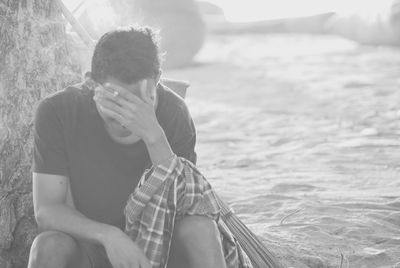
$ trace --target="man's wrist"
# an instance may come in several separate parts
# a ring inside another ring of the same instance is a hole
[[[165,139],[165,134],[161,126],[158,126],[152,133],[143,138],[144,141],[147,146],[153,146],[158,143],[159,143]]]
[[[98,234],[97,237],[98,242],[103,245],[107,243],[111,237],[115,237],[121,234],[122,232],[123,231],[116,227],[108,224],[104,231]]]
[[[150,138],[144,141],[148,150],[153,166],[156,166],[161,163],[173,156],[173,152],[170,146],[167,138],[164,132],[160,126],[160,129],[158,133]]]

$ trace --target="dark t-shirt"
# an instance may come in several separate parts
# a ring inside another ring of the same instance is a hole
[[[151,164],[147,149],[143,141],[128,145],[123,145],[116,142],[109,136],[93,100],[93,91],[86,89],[80,84],[55,93],[41,101],[36,112],[34,130],[33,172],[42,173],[64,175],[70,178],[71,189],[76,208],[86,216],[96,221],[114,225],[123,228],[124,220],[123,212],[127,199],[138,183],[145,169],[150,168]],[[161,85],[156,88],[159,100],[156,112],[157,118],[166,135],[170,145],[174,153],[195,163],[196,155],[194,148],[196,141],[195,127],[184,100],[169,89]]]

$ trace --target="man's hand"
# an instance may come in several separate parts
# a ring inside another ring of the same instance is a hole
[[[145,142],[152,162],[155,166],[170,158],[173,154],[173,153],[166,136],[162,128],[159,124],[155,112],[153,100],[146,90],[148,80],[143,80],[140,84],[140,94],[142,98],[139,97],[125,88],[115,85],[106,84],[104,88],[100,87],[96,88],[96,94],[94,98],[102,112],[108,116],[116,120],[135,135],[139,137]],[[111,92],[118,92],[114,94]]]
[[[94,99],[100,107],[103,113],[119,122],[123,126],[136,135],[145,141],[145,143],[151,143],[156,141],[163,135],[163,131],[157,120],[152,97],[146,94],[147,80],[140,81],[140,93],[142,98],[139,97],[125,88],[114,84],[105,84],[104,87],[100,87],[96,88],[96,94]]]
[[[125,233],[118,229],[113,231],[105,236],[102,243],[105,248],[108,257],[110,262],[114,268],[151,268],[151,264],[143,252],[136,243],[131,240]]]

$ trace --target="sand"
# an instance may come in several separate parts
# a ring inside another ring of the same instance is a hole
[[[367,47],[333,36],[284,35],[240,35],[236,36],[211,36],[192,67],[166,72],[166,76],[191,81],[187,101],[198,130],[198,165],[220,195],[229,202],[244,221],[288,267],[346,267],[367,268],[400,267],[400,102],[400,49],[386,47]]]

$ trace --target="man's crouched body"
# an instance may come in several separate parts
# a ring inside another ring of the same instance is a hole
[[[172,243],[171,252],[167,268],[206,267],[225,267],[225,261],[221,249],[220,234],[214,221],[206,217],[198,216],[187,216],[176,222]],[[83,268],[111,268],[103,246],[77,240],[65,233],[54,231],[45,231],[38,235],[33,242],[31,249],[28,268]]]
[[[194,150],[196,139],[194,124],[184,100],[160,83],[161,70],[160,55],[155,36],[151,29],[131,27],[110,32],[103,35],[96,45],[92,60],[91,80],[95,86],[91,88],[85,84],[69,87],[44,98],[37,108],[34,125],[33,176],[33,199],[36,221],[43,232],[33,242],[28,268],[94,267],[133,268],[150,268],[150,262],[141,248],[120,229],[124,206],[130,193],[136,188],[142,175],[147,168],[158,165],[175,154],[195,164],[197,155]],[[215,222],[205,217],[187,216],[175,224],[169,267],[180,268],[225,267],[220,238]]]

